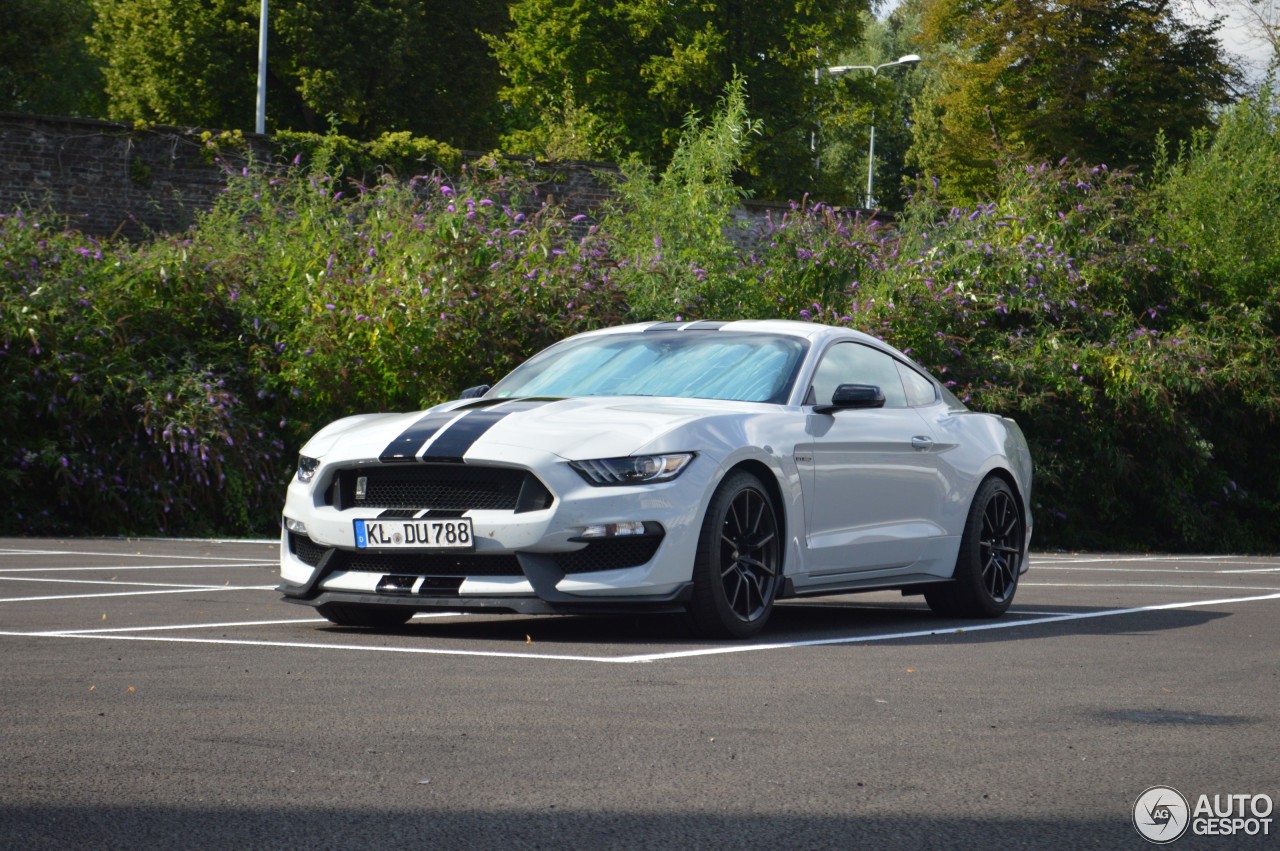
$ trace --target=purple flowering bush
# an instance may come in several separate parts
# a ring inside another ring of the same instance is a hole
[[[18,212],[0,217],[0,286],[3,308],[0,336],[0,385],[5,395],[0,416],[0,456],[5,484],[13,496],[2,525],[6,532],[75,534],[247,530],[263,525],[262,516],[253,513],[276,496],[281,469],[287,465],[283,440],[260,407],[251,403],[257,382],[242,350],[261,344],[224,297],[205,288],[204,260],[186,239],[163,238],[136,248],[124,243],[103,244],[74,232],[63,231]]]
[[[283,175],[251,171],[232,181],[224,201],[194,228],[195,239],[219,252],[221,261],[209,285],[235,299],[239,310],[274,341],[253,353],[259,391],[280,402],[286,418],[284,433],[293,445],[342,412],[412,410],[450,398],[469,385],[493,382],[534,351],[578,330],[619,322],[623,306],[599,237],[570,238],[570,223],[556,206],[543,204],[530,183],[473,169],[454,182],[435,175],[402,182],[385,179],[371,188],[297,170]]]
[[[455,396],[466,386],[494,381],[536,350],[578,330],[618,322],[626,310],[600,237],[575,238],[559,209],[541,202],[532,183],[474,172],[452,183],[438,176],[365,186],[303,171],[250,168],[230,176],[225,196],[184,235],[104,244],[19,212],[0,218],[0,283],[3,287],[0,366],[5,405],[0,418],[0,454],[5,482],[17,497],[2,526],[6,533],[270,533],[297,448],[319,425],[352,412],[417,409]]]
[[[1214,550],[1280,550],[1280,290],[1276,242],[1203,238],[1210,155],[1222,170],[1275,137],[1274,125],[1199,147],[1151,186],[1098,165],[1009,163],[999,196],[974,208],[951,208],[924,186],[895,224],[804,201],[764,225],[752,250],[736,251],[724,233],[735,196],[724,184],[734,138],[691,129],[691,157],[680,172],[644,179],[585,236],[526,179],[475,164],[452,179],[437,175],[363,185],[305,169],[252,167],[232,175],[221,201],[186,233],[139,242],[98,242],[23,210],[0,216],[0,464],[10,502],[0,533],[273,533],[297,448],[320,424],[349,413],[423,408],[498,377],[538,349],[573,332],[635,319],[780,317],[849,325],[906,350],[974,408],[1016,417],[1032,444],[1038,468],[1034,500],[1038,546]],[[1229,180],[1239,198],[1263,193],[1280,170],[1253,167]],[[1280,220],[1273,198],[1270,216],[1237,221],[1261,234]],[[1251,251],[1244,269],[1233,260],[1244,244]]]
[[[1127,174],[1066,163],[1006,166],[1000,198],[970,209],[947,208],[926,192],[918,193],[895,228],[819,206],[798,206],[767,229],[761,246],[751,258],[754,284],[768,289],[778,314],[857,327],[902,348],[946,383],[972,407],[1014,416],[1026,430],[1038,466],[1034,506],[1041,545],[1117,548],[1274,550],[1280,543],[1280,452],[1271,438],[1280,419],[1277,285],[1246,304],[1212,297],[1217,282],[1188,267],[1187,245],[1166,241],[1162,210]]]

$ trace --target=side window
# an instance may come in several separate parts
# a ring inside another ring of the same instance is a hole
[[[932,404],[938,399],[933,383],[910,367],[897,361],[897,367],[903,383],[906,393],[907,404],[912,407],[918,407]]]
[[[902,380],[899,376],[895,359],[870,347],[855,343],[839,343],[829,349],[824,355],[815,373],[812,385],[812,399],[815,404],[829,404],[836,388],[841,384],[862,384],[879,386],[886,397],[886,407],[907,407],[907,399]]]

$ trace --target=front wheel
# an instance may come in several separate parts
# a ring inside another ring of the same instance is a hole
[[[962,537],[953,581],[928,587],[924,592],[927,603],[934,612],[942,615],[971,618],[997,617],[1007,611],[1014,597],[1025,554],[1025,536],[1022,510],[1016,497],[1007,483],[997,477],[982,482],[971,505]]]
[[[772,501],[761,482],[754,475],[739,471],[728,476],[716,490],[703,521],[694,568],[694,594],[689,610],[695,626],[704,636],[718,638],[747,638],[759,633],[770,616],[781,580],[782,548],[779,523]]]

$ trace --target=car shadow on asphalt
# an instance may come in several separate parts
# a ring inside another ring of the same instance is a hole
[[[1066,634],[1111,635],[1138,634],[1191,628],[1228,616],[1228,612],[1187,609],[1138,611],[1072,606],[1037,606],[1033,612],[1022,613],[1015,607],[999,619],[964,619],[936,616],[920,603],[859,603],[840,601],[786,601],[777,605],[767,626],[757,637],[743,641],[709,639],[698,635],[683,615],[569,615],[565,616],[479,615],[412,621],[401,627],[376,632],[452,642],[488,642],[515,647],[533,644],[569,646],[607,645],[630,648],[732,646],[745,644],[900,642],[947,644],[1012,641],[1057,637]],[[332,626],[321,628],[327,633],[353,635],[370,634],[372,630]]]

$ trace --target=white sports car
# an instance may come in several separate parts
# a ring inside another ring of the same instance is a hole
[[[786,320],[640,324],[580,334],[543,350],[499,382],[423,412],[352,416],[327,425],[304,446],[283,510],[280,589],[289,601],[311,605],[336,625],[394,627],[423,609],[552,613],[685,611],[707,636],[748,637],[760,631],[780,598],[886,589],[923,594],[933,611],[950,616],[991,617],[1007,610],[1028,560],[1032,466],[1025,438],[1013,420],[971,411],[909,358],[875,338],[846,329]]]

